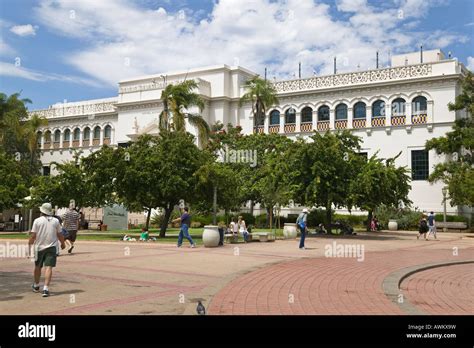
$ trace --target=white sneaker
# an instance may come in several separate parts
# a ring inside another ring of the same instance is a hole
[[[191,248],[195,248],[195,244],[193,244],[192,243]]]
[[[302,248],[298,248],[301,250],[305,250],[305,247],[300,247]]]

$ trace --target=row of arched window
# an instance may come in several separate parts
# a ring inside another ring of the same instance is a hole
[[[427,110],[427,99],[423,96],[417,96],[412,101],[412,115],[426,114]],[[406,101],[402,98],[398,98],[393,101],[391,106],[392,110],[392,116],[405,116],[406,108],[405,110]],[[353,119],[365,119],[367,116],[367,105],[363,102],[357,102],[353,107]],[[381,100],[377,100],[372,105],[372,118],[385,117],[385,101]],[[347,120],[348,116],[348,105],[341,103],[335,107],[335,120]],[[318,122],[329,121],[330,117],[330,108],[326,105],[321,105],[317,111],[317,118]],[[301,110],[301,123],[311,123],[313,120],[313,109],[308,106]],[[296,124],[296,110],[292,107],[291,107],[285,111],[285,124]],[[280,111],[276,110],[270,111],[269,124],[272,125],[280,125]],[[260,125],[263,125],[264,120],[260,120]]]
[[[76,128],[72,129],[67,128],[62,131],[58,129],[53,132],[49,130],[42,132],[38,132],[37,137],[38,146],[39,145],[43,144],[44,148],[50,148],[52,143],[54,148],[65,147],[69,147],[72,140],[74,146],[90,146],[92,141],[92,145],[100,145],[101,134],[103,130],[103,144],[110,144],[112,133],[112,128],[110,125],[106,125],[103,129],[99,126],[93,127],[95,128],[86,127],[82,130],[83,134],[81,140],[81,128]],[[82,140],[82,144],[78,143]],[[62,134],[62,141],[61,139],[61,133]],[[63,144],[59,144],[63,141]]]

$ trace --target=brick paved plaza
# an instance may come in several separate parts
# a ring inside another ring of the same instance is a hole
[[[465,262],[474,260],[474,238],[462,233],[438,233],[439,241],[416,240],[416,232],[382,232],[342,238],[321,237],[307,238],[307,250],[299,250],[297,240],[281,240],[271,243],[228,244],[221,248],[177,248],[171,244],[152,243],[96,242],[78,241],[74,254],[60,256],[51,287],[52,296],[46,299],[30,291],[33,265],[30,260],[23,258],[8,258],[0,260],[0,314],[195,314],[196,302],[201,300],[211,314],[457,314],[473,314],[474,264]],[[339,245],[355,244],[364,247],[363,259],[355,257],[325,257],[326,246],[335,242]],[[19,240],[9,240],[10,243],[27,243]],[[419,269],[427,265],[435,268]]]

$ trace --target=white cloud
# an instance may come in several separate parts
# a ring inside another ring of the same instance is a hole
[[[186,9],[184,18],[177,13],[159,7],[152,9],[139,7],[137,3],[120,0],[43,0],[35,10],[38,19],[49,29],[61,34],[81,40],[83,47],[79,50],[71,52],[65,58],[66,62],[90,76],[110,85],[116,85],[119,80],[130,77],[198,67],[216,64],[233,64],[236,58],[240,65],[261,73],[266,65],[270,76],[289,78],[298,68],[298,61],[302,62],[304,75],[311,75],[314,68],[321,74],[332,73],[333,56],[338,56],[338,71],[355,70],[358,65],[362,68],[375,67],[375,51],[380,51],[381,64],[387,64],[389,50],[392,54],[413,51],[428,36],[430,42],[424,42],[426,49],[443,47],[454,42],[461,42],[462,37],[441,31],[427,33],[418,30],[418,17],[423,17],[432,5],[440,5],[444,0],[427,1],[415,0],[395,0],[395,6],[376,9],[363,0],[341,0],[336,3],[339,10],[346,12],[344,19],[331,17],[329,5],[311,0],[272,1],[268,0],[222,0],[214,3],[212,11],[207,18],[198,22],[190,9]],[[399,9],[405,12],[400,18]]]
[[[10,63],[0,61],[0,76],[8,76],[22,78],[30,80],[43,82],[46,81],[60,81],[73,83],[80,84],[85,84],[91,86],[98,87],[99,85],[94,81],[90,79],[86,79],[79,77],[62,75],[58,74],[53,74],[41,72],[30,69],[25,68],[20,65],[17,65]]]
[[[17,35],[24,37],[27,36],[34,36],[36,35],[36,31],[38,28],[38,26],[34,26],[30,24],[25,24],[27,25],[17,25],[10,28],[10,31]]]
[[[474,57],[470,56],[467,59],[467,67],[469,70],[474,72]]]
[[[15,55],[16,54],[16,50],[5,42],[0,36],[0,56],[6,57]]]

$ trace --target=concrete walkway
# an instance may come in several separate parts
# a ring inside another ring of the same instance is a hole
[[[92,242],[79,240],[72,255],[64,254],[59,257],[50,289],[53,296],[46,298],[31,292],[33,263],[27,258],[9,257],[0,259],[0,314],[194,314],[197,301],[201,300],[211,314],[402,314],[403,310],[385,294],[382,285],[386,276],[399,269],[434,262],[462,260],[474,260],[474,239],[459,233],[438,233],[439,241],[416,240],[416,232],[379,233],[345,237],[319,237],[307,239],[307,250],[298,250],[298,240],[285,240],[268,243],[230,244],[220,248],[190,248],[185,244],[179,249],[171,244],[127,242]],[[424,312],[431,313],[447,310],[446,314],[460,312],[459,307],[472,305],[473,279],[471,265],[451,266],[446,272],[440,268],[412,275],[402,283],[402,293]],[[363,246],[363,260],[359,257],[326,257],[326,249],[340,246]],[[0,239],[0,244],[26,244],[26,241]],[[425,296],[420,288],[432,285],[432,296]]]

